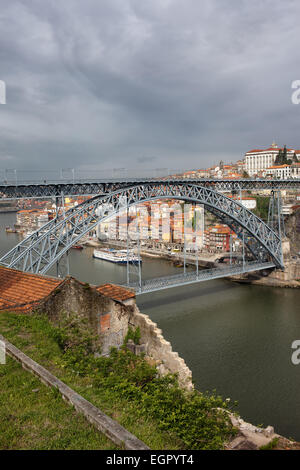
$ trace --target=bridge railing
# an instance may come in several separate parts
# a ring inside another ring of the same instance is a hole
[[[61,168],[63,169],[44,170],[12,169],[0,169],[0,184],[11,184],[15,185],[24,184],[41,184],[45,183],[49,184],[62,182],[67,183],[87,181],[93,181],[106,180],[110,181],[115,180],[131,180],[161,178],[172,178],[182,174],[186,170],[182,169],[157,168],[155,169],[138,169],[118,168],[98,170],[80,170],[73,168]]]
[[[150,279],[143,280],[141,284],[137,282],[132,283],[128,286],[136,290],[136,294],[140,294],[177,286],[182,285],[219,278],[227,277],[245,273],[267,269],[275,267],[274,262],[260,262],[254,261],[252,262],[248,262],[244,264],[228,265],[197,271],[187,272],[184,274],[178,274]]]

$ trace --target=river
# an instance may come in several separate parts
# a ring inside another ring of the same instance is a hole
[[[173,350],[177,351],[191,369],[196,386],[203,391],[215,390],[225,398],[230,397],[232,401],[238,400],[238,410],[243,418],[254,424],[273,425],[276,432],[300,441],[300,366],[293,365],[291,361],[291,344],[296,339],[300,339],[300,290],[264,287],[238,284],[225,280],[214,280],[206,282],[167,290],[136,297],[140,311],[148,314],[163,331],[164,337],[172,343]],[[95,284],[110,282],[124,283],[126,278],[126,267],[91,258],[93,248],[86,248],[82,251],[70,250],[70,273],[81,280]],[[179,271],[167,261],[153,258],[143,258],[143,278],[166,275]],[[15,214],[0,214],[0,254],[4,253],[20,240],[19,235],[5,233],[5,226],[15,223]]]

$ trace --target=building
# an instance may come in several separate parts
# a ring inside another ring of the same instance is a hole
[[[204,242],[205,248],[209,251],[216,252],[220,251],[222,252],[226,252],[230,251],[230,235],[233,234],[228,226],[222,224],[218,224],[208,228],[204,233]]]
[[[256,208],[257,204],[256,198],[242,195],[242,196],[241,200],[239,196],[235,196],[227,195],[227,197],[231,198],[242,204],[244,207],[250,210],[254,210]]]
[[[274,166],[276,158],[280,150],[284,151],[282,147],[281,149],[273,142],[272,146],[266,149],[257,149],[246,152],[245,157],[245,170],[249,176],[254,176]],[[287,159],[293,160],[295,153],[298,159],[300,155],[300,150],[287,149]]]
[[[272,176],[273,178],[280,179],[290,179],[292,176],[292,171],[291,167],[292,165],[285,164],[283,165],[275,165],[271,166],[265,170],[266,177],[267,176]]]
[[[300,162],[298,163],[293,163],[291,166],[291,178],[300,178]]]

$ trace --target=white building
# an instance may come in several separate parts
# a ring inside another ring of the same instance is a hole
[[[251,210],[255,209],[257,205],[256,199],[252,197],[248,197],[242,196],[242,199],[241,199],[237,196],[235,196],[232,198],[241,204],[248,209]],[[233,196],[227,196],[227,197],[231,198]]]
[[[261,173],[265,170],[273,166],[280,149],[274,142],[272,146],[266,149],[259,149],[253,150],[246,152],[245,157],[245,170],[250,176],[254,176]],[[299,157],[300,151],[292,149],[287,149],[287,159],[293,159],[294,153]]]
[[[280,179],[290,179],[292,176],[292,165],[289,165],[285,164],[283,165],[272,166],[265,170],[266,177],[267,176],[272,176],[273,178]]]
[[[300,163],[293,163],[291,166],[291,178],[300,178]]]

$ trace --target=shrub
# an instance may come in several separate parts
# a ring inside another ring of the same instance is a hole
[[[134,344],[138,345],[140,342],[141,336],[140,329],[138,326],[134,331],[129,325],[128,331],[125,337],[123,345],[126,346],[126,343],[127,345],[129,339],[133,340]]]

